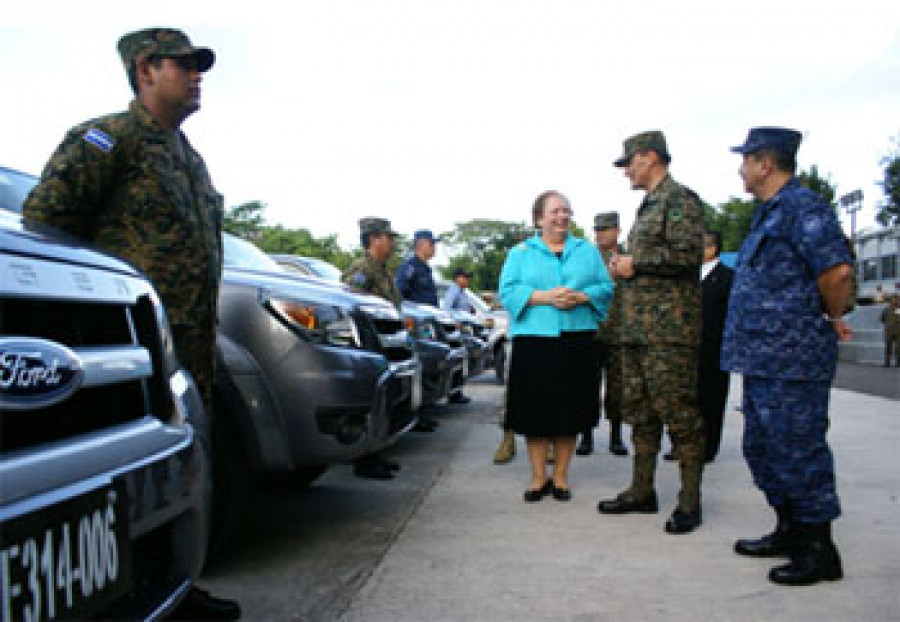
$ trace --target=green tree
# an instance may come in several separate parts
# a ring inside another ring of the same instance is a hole
[[[885,167],[883,181],[878,183],[882,188],[886,199],[879,206],[876,217],[877,221],[883,226],[900,226],[900,134],[893,139],[892,152],[882,158],[881,164]]]
[[[266,209],[266,204],[260,201],[251,201],[227,209],[224,215],[224,231],[248,240],[257,241],[264,222],[262,212]]]
[[[722,250],[726,252],[737,251],[749,231],[753,214],[757,203],[732,196],[729,200],[716,207],[706,206],[706,229],[720,232],[722,236]]]
[[[798,179],[807,187],[821,196],[831,205],[837,210],[836,198],[837,192],[837,185],[831,183],[831,177],[829,173],[823,177],[819,172],[817,165],[813,164],[808,171],[801,171],[798,175]]]
[[[499,285],[499,276],[508,251],[516,244],[532,234],[534,228],[522,222],[510,222],[486,219],[476,219],[458,224],[453,231],[441,234],[440,239],[452,249],[448,265],[441,270],[442,277],[450,279],[455,268],[462,267],[474,274],[470,284],[474,290],[496,290]]]

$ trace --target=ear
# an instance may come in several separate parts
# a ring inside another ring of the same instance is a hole
[[[148,58],[141,58],[135,61],[135,73],[136,81],[139,87],[145,85],[149,86],[153,84],[155,80],[155,76],[152,70],[156,68]]]

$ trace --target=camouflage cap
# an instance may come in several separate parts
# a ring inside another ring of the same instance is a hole
[[[359,220],[359,226],[362,234],[376,234],[387,233],[388,235],[395,236],[400,235],[391,229],[390,221],[386,219],[374,217],[367,217]]]
[[[802,134],[796,130],[778,127],[757,127],[750,129],[744,144],[731,148],[732,152],[743,154],[754,153],[761,150],[768,149],[795,156],[802,139]]]
[[[619,217],[618,212],[613,211],[611,212],[604,212],[596,214],[594,220],[594,229],[597,230],[613,228],[619,228]]]
[[[169,28],[151,28],[125,34],[116,45],[125,67],[129,69],[136,60],[146,58],[150,56],[171,57],[193,56],[196,60],[198,71],[205,72],[211,68],[215,60],[215,55],[211,49],[203,47],[194,47],[188,38],[182,31]]]
[[[614,166],[619,167],[624,167],[628,165],[634,154],[641,151],[652,150],[658,153],[660,157],[667,161],[671,159],[667,149],[666,141],[662,132],[658,130],[653,130],[637,134],[627,139],[623,143],[623,153],[618,159],[614,161]]]

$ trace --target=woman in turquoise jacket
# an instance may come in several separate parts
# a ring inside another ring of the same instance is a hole
[[[531,214],[537,230],[535,236],[519,244],[509,252],[500,277],[500,297],[510,316],[509,332],[513,344],[508,381],[506,427],[526,437],[532,472],[531,483],[523,495],[526,502],[538,501],[548,494],[561,501],[570,500],[568,470],[578,433],[597,424],[599,417],[599,387],[597,345],[594,336],[599,322],[605,318],[614,287],[598,251],[586,240],[571,236],[572,211],[568,200],[560,192],[548,191],[537,197]],[[547,452],[552,441],[557,452],[552,478],[546,476]]]

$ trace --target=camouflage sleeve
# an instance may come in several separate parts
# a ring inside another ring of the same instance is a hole
[[[102,204],[116,178],[117,164],[122,149],[111,132],[100,124],[87,124],[72,129],[51,157],[44,169],[39,183],[32,190],[22,207],[25,220],[47,224],[82,238],[90,238],[97,210]]]
[[[699,271],[702,260],[702,251],[704,224],[704,215],[700,199],[690,191],[681,189],[661,196],[656,221],[652,223],[648,232],[653,238],[653,243],[636,245],[633,252],[635,276],[654,276],[668,278],[699,278]]]
[[[361,263],[358,262],[351,265],[342,276],[342,282],[349,286],[354,291],[365,293],[371,293],[370,281],[364,267]]]

